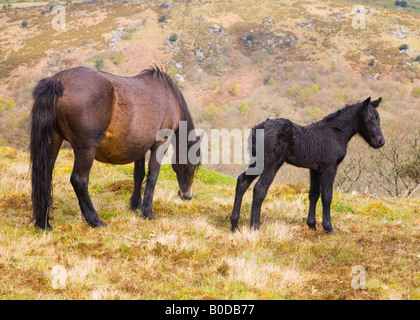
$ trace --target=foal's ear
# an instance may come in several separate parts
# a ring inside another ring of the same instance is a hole
[[[367,108],[368,107],[370,103],[371,97],[367,98],[363,103],[363,108]]]
[[[380,98],[376,100],[371,103],[375,108],[377,108],[381,102],[382,98],[380,96]]]

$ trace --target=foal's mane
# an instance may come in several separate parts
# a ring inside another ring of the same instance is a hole
[[[330,114],[323,118],[320,122],[329,122],[336,119],[337,118],[345,113],[350,110],[356,109],[360,106],[361,102],[359,101],[356,103],[351,105],[347,105],[344,107],[340,109],[335,112]]]

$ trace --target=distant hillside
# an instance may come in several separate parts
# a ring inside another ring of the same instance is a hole
[[[303,125],[318,120],[329,113],[370,96],[383,98],[380,113],[387,143],[383,149],[373,151],[358,139],[351,143],[348,157],[343,164],[337,180],[337,187],[345,191],[357,190],[390,195],[409,195],[418,183],[418,176],[411,178],[403,169],[416,163],[418,152],[420,92],[420,20],[418,14],[398,9],[365,4],[366,12],[354,12],[354,3],[343,1],[234,1],[90,1],[86,3],[60,2],[65,8],[65,28],[56,30],[52,25],[57,16],[50,4],[27,7],[24,2],[0,12],[0,143],[26,150],[28,145],[28,116],[32,104],[31,91],[38,80],[64,69],[81,65],[122,75],[132,76],[154,63],[164,66],[169,74],[178,81],[185,95],[197,127],[208,130],[212,128],[250,128],[269,117],[286,117]],[[280,182],[307,183],[307,172],[289,167],[278,177]],[[238,174],[244,166],[220,165],[207,167],[233,175]]]

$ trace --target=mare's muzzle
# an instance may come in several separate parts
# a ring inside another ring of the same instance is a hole
[[[182,192],[180,189],[178,192],[179,197],[183,200],[191,200],[194,194],[193,193],[191,189],[190,190],[186,192]]]

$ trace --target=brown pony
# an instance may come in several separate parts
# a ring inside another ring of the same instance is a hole
[[[188,134],[194,130],[193,122],[182,93],[172,79],[157,67],[145,70],[133,77],[123,77],[82,67],[77,67],[59,72],[53,76],[40,80],[33,92],[34,102],[32,113],[30,150],[31,154],[32,186],[32,201],[35,226],[45,229],[51,229],[49,222],[49,213],[52,201],[52,175],[54,164],[63,140],[68,141],[74,150],[74,165],[70,180],[78,199],[82,214],[87,223],[93,227],[104,226],[92,204],[88,191],[89,175],[94,159],[104,163],[123,164],[134,162],[134,190],[130,204],[132,210],[140,209],[145,218],[155,219],[152,209],[153,203],[153,195],[160,167],[159,148],[165,141],[157,141],[156,137],[158,132],[163,129],[174,130],[175,139],[179,140],[179,121],[185,121]],[[177,142],[175,152],[176,158],[172,165],[177,177],[180,189],[178,194],[183,199],[191,199],[193,194],[191,189],[195,170],[200,162],[176,161],[180,158]],[[151,150],[143,202],[141,195],[141,187],[145,174],[145,154]],[[195,138],[186,142],[188,150],[198,140],[194,133]]]

